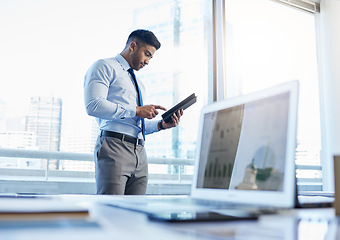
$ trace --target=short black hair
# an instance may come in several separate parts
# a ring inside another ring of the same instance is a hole
[[[161,47],[161,43],[158,40],[154,33],[148,30],[141,29],[137,29],[130,34],[127,41],[127,44],[129,44],[129,42],[134,41],[138,44],[139,43],[146,44],[155,47],[157,51]]]

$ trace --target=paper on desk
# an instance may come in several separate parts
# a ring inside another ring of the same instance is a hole
[[[74,203],[67,202],[54,199],[34,198],[0,198],[0,220],[5,219],[7,220],[12,218],[17,219],[23,217],[50,217],[63,216],[68,217],[72,216],[83,217],[88,215],[88,209],[81,206],[79,206]]]

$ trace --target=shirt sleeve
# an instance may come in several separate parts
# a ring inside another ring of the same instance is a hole
[[[99,60],[92,65],[87,72],[85,76],[84,87],[84,99],[86,110],[88,115],[107,120],[129,118],[136,116],[136,109],[128,106],[124,106],[107,100],[110,84],[114,80],[115,76],[115,72],[113,68],[110,69],[104,62],[103,60]]]
[[[151,121],[145,121],[145,130],[147,131],[145,131],[147,135],[150,134],[155,133],[153,132],[157,132],[159,131],[158,128],[158,124],[159,120],[155,120]]]

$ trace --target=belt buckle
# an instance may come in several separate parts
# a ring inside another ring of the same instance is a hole
[[[136,144],[139,145],[143,146],[143,139],[136,138],[138,139],[137,140]]]

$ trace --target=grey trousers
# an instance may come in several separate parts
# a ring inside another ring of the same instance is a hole
[[[103,136],[98,136],[94,151],[95,159],[95,175],[97,191],[97,194],[124,195],[143,195],[146,193],[147,183],[147,176],[148,172],[146,152],[144,146],[138,145],[115,138]]]

